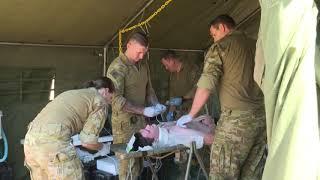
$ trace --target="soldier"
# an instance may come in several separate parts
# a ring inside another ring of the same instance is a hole
[[[147,53],[149,44],[148,39],[144,33],[136,32],[130,36],[126,45],[127,48],[125,52],[120,54],[110,65],[107,72],[107,76],[114,82],[117,92],[113,97],[112,106],[112,123],[113,141],[115,144],[120,143],[127,143],[132,135],[133,134],[140,129],[145,127],[145,123],[144,116],[153,117],[165,111],[165,106],[159,104],[156,96],[151,84],[149,71],[146,62],[142,60],[145,54]],[[131,159],[129,160],[121,160],[119,170],[119,179],[123,179],[127,178],[128,166],[133,177],[135,179],[140,175],[141,159]],[[153,106],[145,108],[146,102]]]
[[[57,179],[62,180],[83,180],[84,176],[81,161],[77,156],[75,148],[70,144],[71,136],[80,132],[80,138],[83,147],[93,150],[99,150],[98,153],[103,156],[110,152],[107,144],[98,143],[99,134],[103,127],[106,119],[107,105],[111,100],[114,89],[113,82],[108,78],[104,77],[93,81],[88,82],[85,89],[73,90],[67,91],[59,95],[43,109],[29,125],[27,134],[26,134],[24,143],[25,163],[30,172],[31,180]]]
[[[194,96],[196,88],[196,83],[200,76],[200,68],[194,63],[183,61],[173,50],[168,50],[163,54],[161,58],[161,62],[165,68],[170,73],[169,90],[169,99],[170,97],[169,104],[171,105],[178,106],[182,105],[182,112],[188,112],[191,106],[192,100]],[[174,116],[167,116],[167,120],[174,120],[169,118]],[[173,111],[169,111],[168,115]]]
[[[202,74],[197,84],[198,85],[192,107],[189,113],[178,120],[177,125],[184,126],[185,122],[190,122],[207,100],[212,91],[218,91],[221,105],[221,115],[216,128],[214,139],[211,149],[210,179],[261,179],[264,162],[262,159],[265,150],[266,140],[265,113],[264,108],[263,95],[257,84],[253,80],[255,45],[255,41],[250,39],[240,32],[235,30],[235,22],[229,15],[220,15],[213,20],[210,24],[210,32],[214,42],[205,57],[205,62]]]

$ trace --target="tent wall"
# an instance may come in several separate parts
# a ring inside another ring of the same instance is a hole
[[[12,93],[16,90],[17,84],[20,80],[13,74],[18,74],[22,72],[30,79],[38,79],[38,75],[50,75],[55,72],[55,91],[56,95],[66,90],[79,87],[83,82],[101,75],[102,71],[103,57],[99,56],[101,49],[73,48],[39,47],[7,46],[0,46],[0,67],[2,70],[0,73],[0,89],[11,89]],[[4,114],[2,123],[9,142],[9,155],[8,159],[9,163],[14,169],[14,179],[24,179],[27,174],[26,170],[23,166],[23,147],[20,143],[20,139],[24,138],[27,129],[27,125],[48,102],[48,93],[39,93],[39,89],[31,89],[33,88],[50,87],[48,86],[39,86],[40,81],[25,81],[22,85],[24,89],[28,89],[29,93],[23,93],[21,99],[19,93],[13,93],[9,95],[0,90],[0,109]],[[46,71],[49,73],[42,73]]]

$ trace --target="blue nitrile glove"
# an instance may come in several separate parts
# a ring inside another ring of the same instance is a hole
[[[79,149],[81,148],[76,147],[75,149],[77,154],[81,161],[84,161],[82,162],[87,163],[94,160],[94,155],[86,151]]]
[[[186,128],[186,125],[184,125],[192,120],[192,117],[188,114],[186,115],[185,115],[179,118],[177,121],[176,125],[182,127]]]
[[[173,111],[169,111],[166,116],[167,121],[173,121],[174,119],[174,112]]]
[[[157,105],[156,103],[156,108],[159,113],[159,114],[164,112],[165,110],[166,112],[166,106],[159,103]]]
[[[181,97],[172,97],[174,98],[170,98],[169,103],[169,105],[174,106],[180,106],[182,104],[183,98]]]
[[[156,104],[158,105],[147,107],[145,108],[143,114],[144,115],[148,117],[153,117],[158,115],[162,113],[166,110],[166,106],[165,106],[161,104]]]

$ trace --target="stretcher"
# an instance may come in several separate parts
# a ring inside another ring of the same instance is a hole
[[[156,160],[156,161],[166,157],[177,152],[184,150],[190,150],[188,158],[188,162],[187,167],[185,174],[185,180],[187,180],[188,179],[190,170],[191,162],[193,154],[195,154],[195,156],[206,179],[208,179],[208,175],[205,169],[202,159],[197,151],[195,141],[191,143],[190,148],[183,145],[179,145],[168,147],[167,147],[145,151],[136,151],[127,153],[126,150],[126,144],[115,144],[111,145],[111,151],[113,151],[119,160],[135,158],[142,158],[148,162],[147,164],[150,169],[152,173],[152,179],[154,180],[158,180],[157,173],[158,169],[157,168],[157,163],[155,163],[155,164],[151,162],[151,158]],[[129,170],[127,178],[128,179],[133,176],[131,176],[130,171],[132,167],[130,167],[130,161],[128,167]]]

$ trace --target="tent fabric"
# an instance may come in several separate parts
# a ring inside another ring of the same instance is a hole
[[[316,48],[315,61],[315,67],[316,77],[316,81],[319,88],[320,86],[320,44],[317,44]]]
[[[261,63],[261,58],[265,63],[265,69],[259,73],[264,73],[264,78],[261,85],[265,96],[265,101],[267,124],[268,146],[268,155],[263,176],[263,180],[298,180],[305,179],[312,180],[317,179],[317,171],[319,167],[319,137],[315,69],[315,49],[317,9],[313,0],[260,0],[261,10],[261,21],[257,46],[258,50],[261,54],[257,57],[256,61]]]
[[[109,42],[118,31],[121,28],[145,6],[151,0],[109,0],[105,1],[97,0],[87,0],[69,1],[57,0],[53,1],[33,0],[24,1],[18,0],[1,0],[0,3],[0,41],[16,43],[29,43],[52,44],[102,46]],[[208,23],[216,16],[222,13],[228,13],[233,17],[237,23],[241,23],[239,29],[244,31],[251,36],[256,38],[259,25],[260,12],[255,10],[259,9],[259,4],[258,0],[205,0],[198,1],[190,0],[173,0],[170,4],[149,23],[148,30],[150,33],[152,47],[161,48],[200,49],[204,49],[212,43],[209,34]],[[132,22],[130,26],[142,21],[148,17],[162,5],[167,0],[154,0],[150,6],[136,18],[136,21]],[[111,46],[118,46],[118,39],[116,38]],[[125,41],[127,36],[132,32],[123,34],[123,41]]]
[[[105,1],[95,0],[83,0],[71,1],[57,0],[53,1],[33,0],[24,1],[18,0],[0,0],[0,23],[2,28],[0,30],[0,41],[9,42],[37,43],[46,44],[57,44],[92,45],[104,45],[118,30],[121,27],[146,4],[149,0],[109,0]]]

